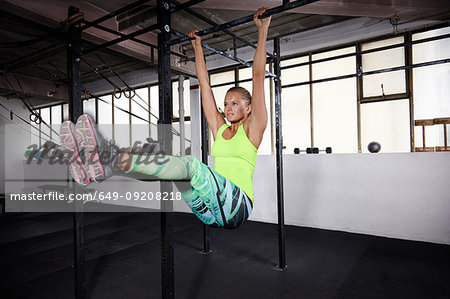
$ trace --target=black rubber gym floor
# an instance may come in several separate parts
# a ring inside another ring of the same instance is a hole
[[[273,269],[278,260],[277,234],[276,225],[256,222],[249,222],[237,231],[211,230],[211,253],[206,255],[199,253],[202,248],[202,226],[192,214],[176,213],[175,218],[174,234],[175,244],[175,298],[409,298],[450,298],[450,246],[385,238],[356,234],[290,226],[286,226],[286,253],[288,269],[281,272]],[[85,213],[86,251],[86,292],[88,298],[161,298],[159,213]],[[73,298],[73,274],[72,215],[63,213],[47,214],[28,213],[24,214],[9,214],[0,217],[0,298]]]

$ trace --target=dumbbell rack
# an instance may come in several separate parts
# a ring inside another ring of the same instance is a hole
[[[447,136],[447,125],[450,124],[450,117],[448,118],[440,118],[430,119],[416,120],[415,122],[415,126],[422,126],[422,137],[423,143],[422,147],[415,147],[415,151],[418,152],[435,152],[450,151],[450,146],[448,145]],[[443,125],[444,129],[444,146],[428,147],[426,147],[425,136],[425,128],[428,126],[433,126],[435,125]]]

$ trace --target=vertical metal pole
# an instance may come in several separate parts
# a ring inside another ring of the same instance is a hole
[[[283,146],[282,134],[281,95],[281,81],[280,58],[281,58],[280,51],[280,38],[274,38],[274,56],[276,57],[274,61],[274,70],[277,77],[274,78],[275,84],[275,110],[276,132],[276,151],[277,185],[277,196],[278,218],[278,234],[279,256],[279,262],[277,268],[283,271],[286,267],[284,229],[284,215],[283,172],[283,158],[282,154]]]
[[[310,96],[309,94],[310,114],[310,146],[313,147],[315,146],[314,137],[314,89],[313,84],[310,83],[309,86]],[[313,81],[313,72],[312,57],[312,53],[310,52],[308,56],[309,58],[309,66],[308,64],[309,70],[309,82]]]
[[[273,80],[270,80],[269,82],[270,98],[270,110],[269,108],[270,114],[269,120],[270,124],[271,136],[271,154],[274,154],[275,152],[275,145],[273,137],[274,133],[274,126],[273,122],[274,116],[274,109],[271,107],[274,107],[274,87]],[[269,64],[269,71],[272,72],[273,72],[273,62],[272,60]]]
[[[361,100],[363,97],[363,84],[362,69],[363,71],[362,64],[362,57],[360,53],[361,49],[361,44],[357,42],[356,49],[357,52],[356,57],[356,71],[357,75],[356,79],[357,101],[357,121],[358,143],[358,153],[362,153],[362,142],[361,121]]]
[[[170,46],[167,44],[170,39],[171,22],[170,17],[170,6],[168,2],[161,0],[157,0],[157,17],[158,27],[160,31],[158,34],[158,70],[159,92],[159,115],[158,138],[161,144],[161,148],[165,153],[170,155],[172,151],[172,134],[170,128],[172,121],[173,108],[172,101],[172,91],[170,57]],[[161,214],[161,276],[162,298],[174,298],[174,256],[173,215],[173,203],[170,201],[161,201],[161,207],[163,210]],[[161,192],[172,192],[172,182],[161,181]]]
[[[78,118],[83,112],[83,108],[81,98],[81,85],[80,64],[81,42],[81,38],[80,21],[69,26],[67,33],[67,67],[68,81],[69,103],[69,116],[71,121],[75,123]],[[79,201],[75,201],[75,212],[73,216],[74,259],[74,298],[85,298],[85,259],[84,236],[84,224],[83,203]],[[67,13],[69,17],[79,12],[78,8],[70,6]],[[76,193],[78,186],[73,182],[73,192]]]
[[[209,149],[208,142],[208,126],[205,114],[204,115],[203,106],[201,109],[201,129],[202,141],[201,139],[202,147],[202,162],[207,165],[208,163],[208,147]],[[203,225],[203,253],[206,254],[211,252],[210,245],[210,240],[209,227],[205,225]]]
[[[409,95],[410,121],[410,151],[415,153],[415,129],[414,102],[413,81],[413,77],[414,69],[410,68],[405,70],[407,95]],[[413,64],[412,58],[413,52],[413,47],[413,45],[405,46],[405,65],[408,66]],[[405,35],[405,42],[412,42],[412,33],[410,32]]]
[[[5,179],[1,179],[3,180],[0,180],[0,188],[3,192],[4,193],[0,193],[0,204],[2,205],[1,214],[3,216],[5,212],[6,191],[5,188]],[[6,147],[5,128],[5,124],[1,123],[0,124],[0,151],[1,153],[5,153]],[[0,156],[0,169],[5,169],[5,155],[3,154],[1,155]],[[5,176],[2,177],[5,178]]]
[[[183,156],[185,155],[185,120],[184,99],[184,76],[180,75],[178,79],[179,85],[178,92],[179,90],[179,114],[180,134],[180,155]]]

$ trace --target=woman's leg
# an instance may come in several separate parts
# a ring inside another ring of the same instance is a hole
[[[175,181],[174,182],[186,203],[191,209],[198,219],[206,225],[214,227],[218,227],[216,219],[209,209],[205,204],[197,191],[193,189],[189,182]]]
[[[98,133],[90,116],[83,114],[77,119],[76,131],[80,138],[76,143],[89,155],[85,158],[90,179],[97,182],[101,182],[114,174],[117,168],[130,173],[140,173],[164,180],[188,180],[192,186],[191,191],[188,189],[181,191],[187,203],[193,210],[200,220],[209,225],[214,224],[228,228],[237,228],[248,218],[252,210],[252,202],[243,191],[234,184],[192,156],[175,157],[161,154],[151,155],[131,155],[124,153],[119,154],[119,149],[102,138]]]
[[[125,171],[130,174],[135,172],[152,176],[158,179],[167,180],[190,180],[191,189],[182,186],[183,191],[180,190],[185,200],[200,220],[206,224],[211,225],[205,222],[205,217],[207,222],[212,222],[214,216],[214,223],[220,226],[231,229],[239,227],[248,218],[252,211],[252,202],[245,193],[233,183],[206,165],[201,162],[193,156],[173,157],[175,156],[166,156],[158,162],[155,155],[144,156],[136,155],[129,155],[130,159],[130,163],[129,170]],[[177,182],[177,188],[182,182]]]

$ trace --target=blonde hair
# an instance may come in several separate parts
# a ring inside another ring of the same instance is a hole
[[[242,87],[231,87],[227,92],[227,93],[232,92],[239,92],[242,98],[242,99],[246,101],[247,105],[250,105],[252,100],[252,97],[249,91],[246,89]]]

